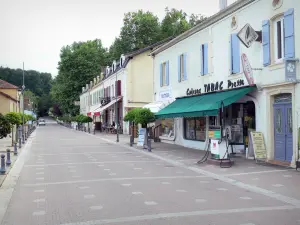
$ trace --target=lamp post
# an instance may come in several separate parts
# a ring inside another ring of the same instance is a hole
[[[25,130],[24,126],[25,122],[24,113],[24,92],[25,88],[24,79],[24,61],[23,64],[23,79],[22,92],[21,90],[22,94],[22,115],[23,113],[22,120],[22,141],[24,145],[25,142]]]
[[[116,138],[116,142],[119,142],[119,133],[118,131],[119,127],[118,123],[119,125],[119,121],[118,116],[119,118],[118,111],[118,86],[117,73],[116,75],[115,91],[115,114],[117,127],[116,132],[117,137]]]

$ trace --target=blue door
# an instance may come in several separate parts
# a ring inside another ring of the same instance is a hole
[[[275,152],[274,156],[275,160],[285,161],[292,162],[293,150],[292,126],[292,105],[289,103],[281,103],[279,104],[274,104],[274,142]]]

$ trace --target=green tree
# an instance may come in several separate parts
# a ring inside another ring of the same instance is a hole
[[[64,114],[68,114],[75,115],[79,113],[79,107],[74,105],[74,101],[78,101],[82,86],[85,86],[85,84],[92,80],[95,76],[101,72],[101,66],[105,65],[107,60],[106,56],[106,49],[102,45],[100,40],[97,39],[92,41],[74,43],[70,46],[66,46],[61,49],[60,58],[58,69],[59,71],[53,83],[51,91],[51,95],[55,103],[59,105],[61,110]]]
[[[8,120],[0,113],[0,139],[2,139],[6,137],[8,137],[6,136],[10,133],[11,127],[11,126]]]
[[[189,23],[191,27],[193,27],[199,24],[200,23],[202,23],[205,19],[206,21],[206,17],[204,15],[198,14],[191,14],[189,17]]]
[[[12,147],[14,143],[14,129],[15,125],[17,127],[21,124],[22,120],[21,122],[21,117],[19,113],[14,112],[10,112],[5,115],[6,120],[8,121],[11,126],[12,140]]]

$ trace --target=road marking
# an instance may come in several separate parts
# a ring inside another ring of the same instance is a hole
[[[144,172],[143,174],[147,175],[151,173],[149,172]]]
[[[60,224],[61,225],[101,225],[106,224],[127,223],[134,222],[149,221],[161,219],[176,218],[181,218],[195,216],[219,215],[230,214],[240,213],[255,212],[259,212],[277,210],[292,210],[298,208],[293,206],[287,205],[289,206],[268,207],[264,207],[244,208],[233,209],[217,210],[206,210],[198,211],[184,212],[168,213],[154,214],[138,216],[129,217],[125,217],[110,219],[96,220],[92,220],[83,222],[79,222]]]
[[[132,192],[133,195],[142,195],[144,193],[140,192]]]
[[[39,156],[37,157],[48,156],[64,155],[86,155],[87,157],[92,155],[88,155],[90,154],[106,154],[111,153],[111,151],[109,152],[104,152],[99,151],[95,152],[88,152],[72,153],[64,153],[50,154],[52,153],[46,154],[39,154]],[[114,152],[114,154],[132,154],[132,152],[129,152],[124,151],[120,152]],[[111,146],[109,147],[113,147],[115,146]],[[98,145],[97,147],[99,147]]]
[[[71,184],[80,183],[89,183],[96,182],[113,181],[117,181],[136,180],[146,180],[165,179],[187,179],[202,178],[206,176],[168,176],[170,177],[165,176],[163,177],[137,177],[119,178],[104,178],[100,179],[84,180],[79,180],[73,181],[75,180],[56,182],[50,182],[27,184],[22,185],[20,186],[32,187],[36,186],[55,185]]]
[[[78,175],[74,175],[74,176],[71,177],[73,178],[78,178],[82,177]]]
[[[91,205],[90,210],[94,211],[95,210],[99,210],[103,209],[103,206],[92,206]]]
[[[58,166],[75,165],[93,164],[97,164],[99,163],[103,164],[120,163],[128,163],[132,162],[137,163],[146,163],[144,162],[150,163],[157,162],[160,160],[155,161],[151,160],[153,161],[146,160],[142,161],[122,161],[118,160],[120,161],[110,161],[94,162],[91,161],[87,162],[64,163],[47,164],[42,165],[43,167]],[[24,165],[24,167],[41,167],[41,165],[37,164],[31,164],[27,165]]]
[[[98,167],[104,167],[104,165],[98,165]]]
[[[240,199],[245,200],[251,200],[253,198],[247,197],[240,197]]]
[[[103,170],[105,171],[109,171],[111,170],[107,168],[105,169]]]
[[[207,201],[208,200],[202,199],[195,199],[195,202],[198,203],[203,203]]]
[[[41,199],[37,199],[33,201],[34,203],[45,202],[45,199],[43,198]]]
[[[116,173],[111,173],[108,175],[112,176],[116,176]]]
[[[36,178],[36,180],[44,180],[44,177],[38,177],[40,178]]]
[[[95,195],[91,194],[89,195],[84,195],[84,199],[91,199],[95,198]]]
[[[44,172],[37,172],[36,175],[44,175]]]
[[[206,184],[210,182],[208,181],[200,181],[200,183]]]
[[[35,216],[41,216],[46,214],[45,211],[36,211],[35,213],[34,211],[32,215]]]
[[[188,191],[185,190],[176,190],[176,192],[184,193]]]
[[[34,190],[35,193],[44,193],[44,189],[40,189],[38,190]]]
[[[68,168],[76,168],[76,166],[68,166]]]
[[[75,170],[69,170],[69,172],[74,173],[77,171]]]
[[[217,188],[217,190],[222,191],[228,191],[228,189],[224,188]]]
[[[266,170],[266,171],[250,172],[242,173],[228,174],[224,175],[225,177],[236,176],[248,175],[257,174],[272,173],[289,171],[291,170]]]
[[[161,182],[161,184],[166,185],[172,184],[169,182]]]
[[[271,186],[275,187],[283,187],[285,185],[279,184],[275,184]]]
[[[133,185],[131,184],[123,184],[121,185],[127,187]]]
[[[44,170],[44,168],[42,167],[40,168],[36,168],[36,170]]]
[[[293,176],[291,175],[283,175],[283,177],[287,178],[291,178]]]
[[[259,178],[254,178],[251,180],[255,181],[260,179]]]
[[[145,201],[144,204],[147,205],[157,205],[157,203],[153,201]]]
[[[142,168],[134,168],[134,170],[142,170]]]
[[[87,186],[79,186],[81,187],[77,187],[82,190],[91,188]]]

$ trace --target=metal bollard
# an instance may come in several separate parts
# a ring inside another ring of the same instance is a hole
[[[130,137],[130,145],[132,148],[134,141],[134,136],[132,134]]]
[[[10,149],[7,149],[7,154],[6,165],[9,166],[11,165],[10,154]]]
[[[149,137],[147,143],[148,152],[151,152],[151,139]]]
[[[14,143],[14,155],[18,155],[17,147],[17,143]]]
[[[22,146],[22,141],[20,136],[19,138],[19,148],[23,147]]]
[[[22,134],[22,144],[25,144],[25,136],[26,135]]]
[[[5,155],[3,154],[1,154],[1,162],[0,173],[3,174],[6,172],[5,163]]]

